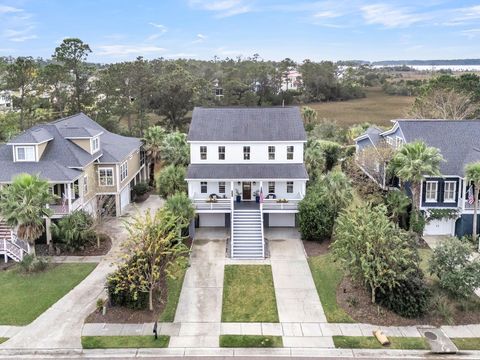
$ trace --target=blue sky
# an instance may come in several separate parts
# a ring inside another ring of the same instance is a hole
[[[262,58],[278,60],[288,57],[300,61],[307,58],[314,60],[341,60],[352,59],[375,60],[398,59],[451,59],[480,57],[480,1],[450,1],[434,0],[412,1],[390,1],[338,0],[334,1],[204,0],[0,0],[0,55],[25,55],[49,57],[64,37],[78,37],[91,46],[93,52],[89,60],[101,62],[111,62],[134,59],[140,55],[150,59],[163,56],[167,58],[188,57],[210,60],[216,55],[220,57],[250,56],[257,52]]]

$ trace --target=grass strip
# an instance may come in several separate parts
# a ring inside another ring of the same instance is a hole
[[[415,350],[429,350],[430,348],[426,340],[426,339],[418,337],[387,337],[391,343],[389,346],[382,346],[376,338],[372,336],[333,336],[333,340],[336,348],[349,349],[378,349],[385,348],[392,349]]]
[[[283,347],[283,342],[281,336],[273,336],[251,335],[220,335],[220,347],[233,348],[266,348]]]
[[[480,350],[480,338],[476,337],[478,338],[453,338],[451,339],[455,345],[456,345],[459,350]]]
[[[97,349],[120,348],[166,348],[169,344],[170,337],[161,335],[156,339],[152,336],[82,336],[82,345],[84,349]]]
[[[180,295],[184,280],[187,268],[180,269],[178,274],[176,274],[175,278],[167,278],[167,286],[168,290],[167,301],[166,305],[163,311],[159,317],[159,322],[173,322],[178,304]]]

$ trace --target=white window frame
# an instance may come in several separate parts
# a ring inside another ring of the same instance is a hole
[[[268,146],[268,160],[275,160],[275,146]]]
[[[250,146],[243,146],[243,159],[246,160],[250,160],[251,158],[251,150]]]
[[[226,147],[224,146],[218,146],[218,159],[221,160],[225,160],[226,156],[225,153],[226,155]]]
[[[436,203],[438,200],[438,181],[426,181],[425,192],[425,202],[428,203]],[[434,186],[435,191],[434,192],[435,197],[429,197],[429,192],[431,193],[434,191],[431,189],[429,189],[429,186]]]
[[[208,193],[208,182],[206,182],[202,181],[201,183],[200,181],[200,191],[203,195],[204,194]],[[205,191],[203,191],[204,188],[203,187],[205,186]]]
[[[32,145],[27,145],[25,146],[14,146],[15,150],[15,161],[20,162],[35,162],[36,160],[36,146]],[[19,149],[23,149],[24,151],[24,159],[20,159],[19,156],[19,152],[18,154]],[[33,158],[29,158],[27,155],[27,149],[31,151],[30,155],[33,155]]]
[[[128,176],[128,161],[124,161],[120,166],[120,181],[123,182]]]
[[[275,182],[273,181],[269,181],[268,184],[268,191],[269,195],[270,193],[274,194],[275,192]]]
[[[222,183],[222,181],[218,183],[218,190],[219,194],[225,194],[226,192],[226,182],[223,181]]]
[[[287,181],[286,186],[286,193],[292,194],[294,191],[294,182],[292,181]],[[292,191],[289,191],[290,190]]]
[[[404,143],[403,138],[402,138],[398,136],[396,136],[395,141],[395,148],[397,148],[397,149],[401,147]]]
[[[207,160],[207,155],[208,151],[207,146],[200,146],[200,159],[203,160]]]
[[[88,177],[86,174],[83,178],[83,196],[88,193]]]
[[[93,154],[99,150],[100,148],[100,141],[98,136],[96,137],[95,137],[90,140],[92,153]]]
[[[447,203],[456,203],[456,188],[457,182],[455,181],[445,181],[444,184],[444,202]],[[453,189],[451,189],[447,190],[447,184],[451,185],[452,183],[453,185]],[[452,194],[452,198],[447,198],[447,192]]]
[[[115,180],[114,173],[114,169],[110,167],[108,167],[103,168],[99,168],[98,171],[98,181],[100,186],[115,186]],[[104,177],[105,181],[102,181],[102,177],[101,173],[102,171],[106,173],[105,174]],[[111,171],[111,176],[109,176],[107,175],[107,171]],[[108,183],[108,179],[111,178],[111,184]]]
[[[294,160],[294,153],[295,147],[293,145],[289,145],[288,147],[287,145],[287,151],[286,156],[287,160]]]

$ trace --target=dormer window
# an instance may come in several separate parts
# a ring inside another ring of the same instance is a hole
[[[91,139],[91,148],[92,154],[98,151],[100,147],[99,137],[95,137]]]
[[[27,161],[25,162],[32,161],[36,161],[35,152],[35,146],[15,146],[15,153],[16,161]]]

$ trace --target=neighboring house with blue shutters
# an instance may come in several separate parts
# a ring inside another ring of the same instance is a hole
[[[473,204],[468,204],[468,191],[469,185],[465,178],[465,166],[470,163],[480,161],[480,120],[405,120],[393,120],[394,125],[390,130],[384,131],[375,127],[371,127],[363,134],[355,139],[357,150],[357,163],[364,172],[384,189],[391,187],[392,183],[385,172],[386,162],[382,162],[381,156],[374,156],[384,150],[390,148],[394,151],[406,143],[410,143],[419,140],[424,142],[429,146],[438,148],[445,160],[440,166],[441,177],[426,177],[421,186],[420,203],[420,209],[428,214],[430,209],[449,209],[457,211],[458,215],[454,218],[445,218],[428,222],[424,231],[424,235],[454,235],[461,236],[472,233],[473,211]]]

